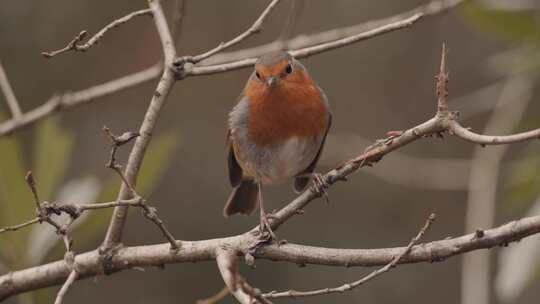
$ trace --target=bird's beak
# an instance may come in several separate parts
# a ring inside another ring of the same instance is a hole
[[[268,77],[266,81],[267,85],[270,87],[274,86],[278,81],[279,79],[277,77],[271,76],[272,77]]]

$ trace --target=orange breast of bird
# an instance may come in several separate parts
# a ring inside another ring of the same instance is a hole
[[[309,76],[303,71],[297,71],[287,79],[282,81],[274,87],[270,88],[255,79],[249,81],[244,91],[245,96],[249,98],[249,139],[259,147],[269,147],[278,145],[293,137],[316,140],[326,131],[328,120],[328,111],[327,104],[320,90]]]

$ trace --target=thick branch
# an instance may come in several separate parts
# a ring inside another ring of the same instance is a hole
[[[125,175],[126,179],[129,184],[134,186],[147,148],[151,139],[151,135],[156,124],[158,116],[175,81],[171,66],[175,56],[175,46],[170,33],[160,2],[156,0],[149,1],[149,6],[153,13],[156,26],[162,45],[164,53],[164,70],[151,101],[139,131],[139,135],[132,149],[126,166]],[[120,242],[128,210],[125,206],[115,208],[104,242],[104,248],[109,248],[114,244]],[[118,196],[118,200],[130,199],[130,189],[123,183]]]
[[[252,297],[247,293],[244,290],[241,286],[240,278],[237,267],[236,263],[237,257],[234,251],[221,248],[217,251],[216,260],[219,270],[224,281],[229,291],[240,303],[245,304],[252,304]],[[261,303],[258,301],[254,303]]]
[[[108,268],[109,271],[118,271],[135,267],[152,267],[175,263],[214,261],[218,250],[224,246],[240,252],[246,252],[253,246],[256,237],[251,234],[245,234],[237,236],[225,238],[188,242],[184,241],[181,250],[173,254],[170,250],[170,243],[120,248],[113,257]],[[398,263],[413,263],[442,261],[450,257],[475,250],[491,248],[497,246],[504,246],[512,242],[540,232],[540,216],[525,218],[505,224],[499,227],[454,238],[431,242],[414,246],[409,254]],[[272,244],[261,248],[254,254],[255,258],[289,262],[300,264],[312,264],[349,267],[356,266],[382,266],[387,264],[396,256],[403,252],[406,247],[374,249],[338,249],[299,245],[295,244]],[[12,295],[40,288],[61,284],[69,275],[71,271],[69,265],[63,260],[9,273],[0,277],[0,301]],[[75,261],[79,268],[81,278],[103,274],[102,258],[98,250],[77,255]]]

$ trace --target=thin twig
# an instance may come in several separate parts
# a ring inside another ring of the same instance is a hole
[[[440,68],[438,75],[436,77],[436,94],[438,98],[437,105],[437,115],[443,117],[447,116],[449,111],[447,97],[448,99],[448,89],[447,87],[449,79],[449,74],[447,71],[447,51],[446,46],[443,42],[442,48]]]
[[[8,226],[0,229],[0,233],[11,231],[15,231],[22,228],[29,226],[33,224],[41,222],[39,221],[41,220],[37,217],[35,218],[20,224],[12,226]]]
[[[13,118],[17,118],[21,116],[22,112],[16,97],[12,88],[10,84],[9,80],[1,62],[0,63],[0,87],[6,99],[7,104],[11,112]]]
[[[377,20],[372,20],[358,24],[346,27],[333,29],[310,34],[301,34],[284,42],[288,50],[300,49],[345,38],[375,29],[380,27],[407,19],[414,15],[419,13],[425,17],[438,15],[447,11],[469,0],[435,0],[423,5],[419,6],[411,10]],[[201,64],[208,65],[214,65],[239,61],[248,58],[258,57],[270,51],[280,49],[282,41],[277,41],[245,49],[217,54],[201,62]]]
[[[270,3],[250,27],[244,32],[236,37],[232,39],[227,42],[222,42],[216,47],[204,53],[192,57],[188,61],[192,63],[197,63],[213,55],[233,46],[241,42],[246,39],[252,35],[261,31],[263,23],[267,17],[280,0],[272,0]]]
[[[57,55],[70,51],[76,51],[85,52],[95,44],[97,44],[102,37],[110,30],[119,26],[127,22],[133,18],[139,16],[148,15],[152,15],[151,9],[144,9],[137,11],[133,12],[123,17],[117,19],[107,25],[98,32],[85,43],[83,44],[78,44],[83,41],[87,34],[87,31],[82,31],[77,35],[63,48],[58,50],[47,52],[41,52],[42,55],[47,58],[51,58]]]
[[[70,273],[67,279],[59,291],[55,300],[54,304],[61,304],[63,301],[65,295],[70,287],[75,281],[78,277],[79,274],[77,270],[73,269]]]
[[[162,220],[158,217],[156,208],[148,206],[138,193],[136,191],[134,187],[122,171],[122,166],[116,162],[116,153],[119,147],[128,143],[132,140],[140,136],[140,134],[136,132],[126,132],[119,136],[116,136],[108,127],[104,126],[103,129],[112,143],[111,146],[110,159],[105,166],[115,171],[119,176],[123,182],[123,187],[127,188],[131,192],[130,194],[137,202],[136,206],[141,207],[144,216],[158,226],[164,236],[171,244],[171,250],[177,251],[179,248],[178,243],[172,234],[167,229]],[[126,208],[133,204],[116,204],[115,207]]]
[[[509,144],[523,142],[536,139],[540,139],[540,128],[525,132],[514,134],[513,135],[499,136],[483,135],[475,133],[462,126],[456,121],[451,121],[449,124],[449,130],[455,135],[460,138],[470,142],[482,145],[494,145]]]
[[[25,177],[25,180],[27,184],[31,190],[32,194],[33,194],[34,202],[36,205],[37,210],[39,210],[41,209],[41,205],[40,201],[36,187],[35,181],[33,177],[33,175],[31,171],[28,171]]]
[[[10,119],[0,124],[0,136],[4,136],[34,123],[59,111],[85,104],[107,95],[153,80],[159,76],[162,70],[162,65],[157,65],[148,69],[87,89],[73,93],[55,96],[42,105],[24,114],[18,119]],[[344,29],[338,29],[314,34],[307,36],[303,35],[288,41],[287,45],[299,52],[316,44],[323,44],[363,33],[361,37],[355,42],[367,39],[412,25],[408,23],[411,17],[417,14],[424,16],[432,16],[446,11],[467,0],[438,0],[410,11],[376,21],[372,21]],[[181,79],[185,77],[218,73],[247,67],[254,64],[257,56],[277,48],[274,43],[258,47],[221,55],[217,54],[206,60],[210,62],[205,65],[190,67],[184,67]],[[302,54],[295,54],[300,58]]]
[[[395,267],[401,260],[409,254],[413,247],[415,245],[420,241],[435,219],[435,214],[431,214],[426,221],[424,225],[417,234],[409,243],[401,253],[395,257],[387,264],[383,267],[376,270],[356,281],[342,285],[342,286],[331,288],[327,288],[310,291],[302,291],[290,290],[282,292],[276,292],[274,291],[269,293],[263,294],[263,297],[268,298],[275,298],[292,297],[292,298],[313,296],[330,294],[333,293],[339,293],[352,290],[357,287],[360,286]]]

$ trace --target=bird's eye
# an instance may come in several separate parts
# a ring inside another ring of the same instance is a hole
[[[286,67],[285,71],[287,74],[291,74],[293,69],[291,64],[288,64]]]
[[[262,80],[261,77],[261,76],[257,70],[255,73],[256,77],[260,80]]]

